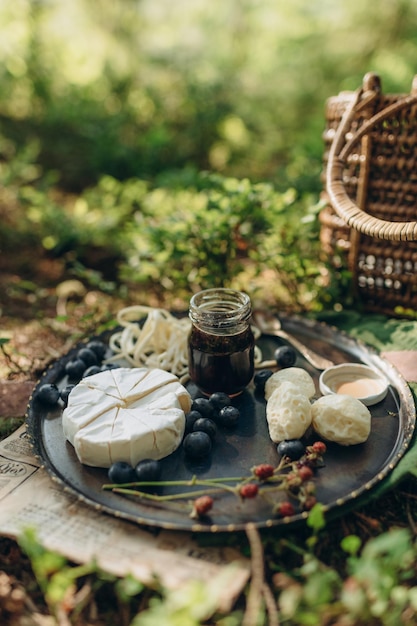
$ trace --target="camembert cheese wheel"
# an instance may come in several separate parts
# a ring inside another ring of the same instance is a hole
[[[175,375],[160,369],[134,368],[118,368],[104,371],[81,380],[70,393],[67,406],[63,412],[62,420],[64,436],[74,446],[77,456],[81,463],[91,466],[109,468],[115,461],[125,461],[134,466],[144,458],[160,459],[172,453],[181,443],[185,427],[185,413],[191,409],[191,397]]]

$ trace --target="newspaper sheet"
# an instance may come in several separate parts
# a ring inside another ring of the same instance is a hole
[[[191,533],[150,530],[95,510],[64,490],[60,484],[55,483],[32,454],[25,427],[23,426],[0,443],[0,533],[16,539],[25,528],[35,528],[39,540],[46,548],[56,551],[76,563],[95,561],[103,570],[118,576],[132,575],[145,584],[152,584],[157,579],[165,588],[174,589],[191,580],[199,580],[206,584],[220,576],[224,581],[219,599],[219,609],[229,611],[249,577],[249,563],[238,551],[228,547],[201,547]]]

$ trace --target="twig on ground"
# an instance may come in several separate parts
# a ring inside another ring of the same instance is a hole
[[[273,595],[269,587],[265,581],[264,558],[264,551],[260,535],[254,524],[247,524],[245,529],[249,541],[251,552],[251,581],[248,596],[246,610],[242,622],[242,626],[255,626],[258,622],[259,615],[262,605],[262,599],[264,599],[266,609],[268,613],[269,621],[270,626],[279,626],[279,622],[278,613]]]

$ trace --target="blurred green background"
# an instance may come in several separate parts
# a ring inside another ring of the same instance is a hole
[[[359,0],[293,0],[289,3],[270,0],[0,0],[0,235],[1,271],[13,276],[11,289],[34,288],[41,280],[51,285],[71,275],[104,290],[131,293],[133,289],[164,303],[175,297],[187,299],[192,291],[221,283],[245,289],[261,301],[293,310],[331,307],[348,302],[348,277],[334,276],[319,255],[318,215],[326,97],[357,88],[368,70],[379,73],[386,92],[408,92],[417,66],[417,2],[413,0],[382,0],[368,4]],[[53,275],[41,274],[36,258],[56,261]]]

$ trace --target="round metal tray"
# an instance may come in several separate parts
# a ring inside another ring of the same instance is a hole
[[[347,447],[329,443],[324,467],[317,470],[315,478],[317,498],[326,511],[336,514],[385,479],[407,450],[414,431],[416,418],[415,405],[410,389],[398,371],[369,347],[326,325],[295,317],[285,317],[281,319],[283,328],[320,354],[331,359],[336,363],[351,362],[365,363],[379,370],[389,380],[389,390],[385,399],[370,408],[372,419],[371,433],[366,443]],[[308,512],[300,511],[288,518],[281,518],[273,514],[271,502],[261,497],[243,500],[227,492],[215,497],[215,503],[209,518],[197,521],[189,517],[190,504],[182,502],[152,502],[141,499],[133,499],[101,489],[108,481],[106,470],[82,465],[78,460],[72,446],[65,439],[62,429],[62,408],[47,409],[36,401],[36,387],[28,406],[27,425],[34,452],[51,476],[64,488],[95,509],[140,524],[162,528],[198,532],[209,532],[243,530],[246,524],[251,523],[258,527],[290,527],[307,519]],[[265,399],[250,385],[243,394],[233,401],[241,412],[240,422],[234,430],[220,430],[209,460],[202,464],[191,464],[186,461],[181,447],[162,462],[163,468],[162,480],[189,480],[194,476],[201,478],[213,478],[231,476],[247,476],[253,466],[262,463],[277,465],[279,459],[275,445],[270,441],[265,414]],[[76,352],[79,345],[48,369],[43,375],[37,386],[53,381],[61,387],[67,383],[64,373],[65,364]],[[270,358],[278,345],[282,345],[286,341],[264,334],[258,341],[265,358]],[[299,355],[295,366],[304,367],[315,379],[318,396],[318,372]],[[193,397],[198,395],[196,388],[191,384],[187,387]],[[310,433],[306,439],[307,444],[315,441],[318,437]],[[163,487],[160,492],[169,493],[171,488]]]

